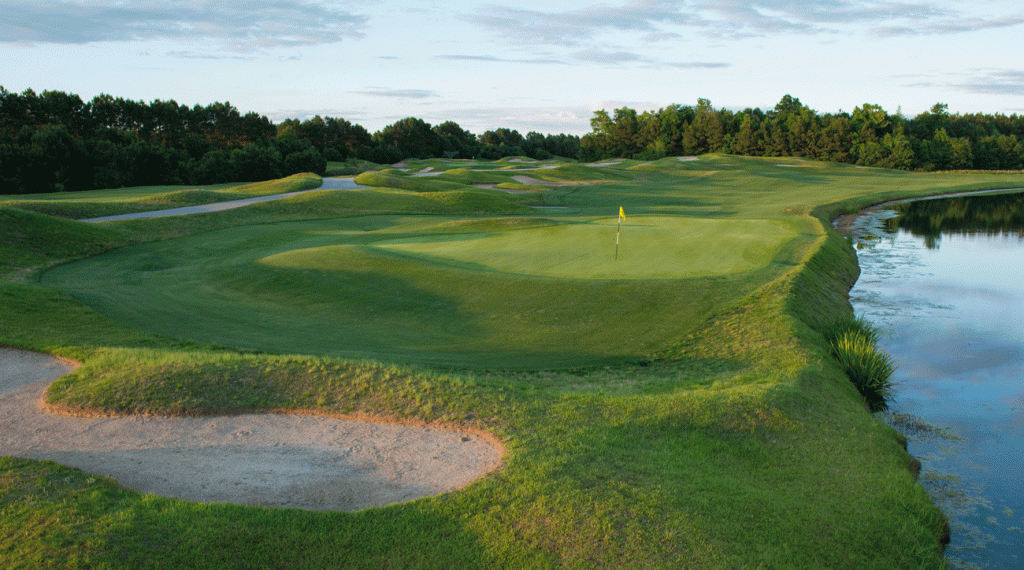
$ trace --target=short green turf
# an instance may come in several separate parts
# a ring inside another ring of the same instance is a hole
[[[727,266],[741,265],[744,271],[696,277],[686,267],[662,272],[668,279],[637,279],[645,264],[628,261],[625,248],[621,265],[634,271],[617,279],[596,279],[600,266],[576,266],[589,271],[576,278],[551,278],[537,271],[503,272],[459,259],[392,251],[390,244],[438,238],[436,226],[405,217],[359,217],[336,220],[231,228],[190,238],[136,245],[50,270],[42,282],[67,292],[121,322],[161,335],[261,351],[370,357],[462,368],[536,368],[578,366],[649,357],[660,345],[677,340],[704,319],[719,301],[739,298],[760,280],[750,278],[756,271],[779,274],[769,255],[752,264],[738,255]],[[476,256],[501,255],[482,234],[460,233],[444,237],[480,243]],[[498,243],[513,244],[515,235],[544,230],[522,230],[506,233],[514,239]],[[773,223],[767,223],[769,233],[788,236]],[[566,243],[557,234],[542,243]],[[605,266],[615,263],[609,250]],[[736,251],[747,252],[753,245],[747,244]]]
[[[377,242],[372,246],[415,255],[426,262],[453,262],[506,273],[574,279],[672,279],[726,275],[756,270],[770,264],[782,244],[798,235],[789,222],[774,220],[701,219],[660,216],[637,216],[620,225],[612,218],[589,220],[569,220],[542,228],[486,234],[445,236],[419,236]]]
[[[410,168],[461,168],[446,182],[385,173],[373,189],[318,192],[221,213],[88,225],[27,212],[6,196],[0,235],[6,278],[0,280],[0,343],[77,358],[85,365],[51,386],[48,402],[91,413],[201,414],[227,410],[288,409],[375,416],[487,430],[505,443],[504,466],[458,492],[356,513],[318,513],[166,499],[127,491],[111,481],[46,462],[0,458],[0,561],[13,568],[786,568],[931,569],[945,566],[937,539],[945,519],[911,474],[900,436],[866,411],[863,400],[830,355],[823,331],[851,312],[845,294],[856,275],[855,253],[827,224],[836,214],[895,197],[1024,185],[1021,175],[904,173],[815,162],[709,155],[694,161],[625,162],[602,167],[511,162],[417,161]],[[528,195],[473,188],[474,179],[503,184],[517,173],[559,184]],[[144,192],[110,192],[75,197],[124,209]],[[168,201],[204,199],[202,195],[159,189]],[[616,262],[613,241],[619,207],[625,210]],[[581,255],[595,241],[599,255]]]

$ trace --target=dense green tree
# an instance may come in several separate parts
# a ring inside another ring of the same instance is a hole
[[[757,154],[759,146],[756,139],[756,133],[755,118],[750,115],[744,115],[739,130],[736,135],[732,147],[731,152],[736,154],[753,156]]]
[[[327,162],[315,148],[310,147],[304,150],[292,153],[286,156],[284,162],[284,170],[283,174],[287,175],[304,172],[309,172],[323,176],[326,172]],[[276,178],[273,175],[264,179]]]
[[[479,138],[479,142],[483,145],[487,145],[497,147],[503,144],[507,147],[522,147],[525,141],[522,135],[516,129],[499,128],[498,129],[485,131]]]
[[[684,147],[688,154],[702,154],[710,152],[722,152],[725,135],[724,126],[720,115],[712,106],[708,99],[698,99],[695,115],[689,128],[684,135]]]
[[[557,135],[549,134],[545,136],[544,148],[554,156],[558,156],[566,158],[579,159],[580,155],[581,140],[579,136],[564,134]]]
[[[475,135],[470,132],[463,129],[456,123],[452,121],[448,121],[435,126],[433,129],[441,141],[442,153],[449,158],[475,158],[480,153],[480,143]]]
[[[64,125],[45,124],[37,129],[30,127],[24,127],[19,138],[29,140],[28,151],[22,154],[24,162],[20,166],[23,192],[33,193],[84,189],[88,187],[88,179],[85,175],[88,170],[84,145],[80,140],[71,135]]]
[[[409,117],[387,126],[373,135],[373,142],[379,146],[392,147],[398,151],[402,158],[432,158],[441,156],[442,142],[437,133],[431,129],[431,125],[419,118]]]

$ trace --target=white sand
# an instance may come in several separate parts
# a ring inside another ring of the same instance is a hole
[[[501,465],[502,446],[484,434],[431,427],[355,421],[318,416],[283,414],[257,414],[184,418],[130,417],[70,417],[44,412],[41,397],[49,382],[74,369],[75,365],[46,355],[0,348],[0,455],[51,460],[95,474],[109,476],[131,490],[205,502],[217,501],[316,510],[353,510],[400,502],[459,489]]]

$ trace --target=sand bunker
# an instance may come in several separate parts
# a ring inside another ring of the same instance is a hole
[[[353,510],[411,500],[460,488],[501,465],[501,446],[482,434],[429,427],[363,422],[316,416],[281,414],[254,414],[189,418],[121,417],[78,418],[45,413],[40,399],[49,382],[71,371],[75,365],[47,355],[0,348],[0,455],[49,460],[111,478],[136,491],[205,502],[226,502],[317,510]]]
[[[527,185],[554,186],[563,186],[573,184],[569,182],[557,182],[540,180],[524,175],[512,176],[512,179],[522,184]]]

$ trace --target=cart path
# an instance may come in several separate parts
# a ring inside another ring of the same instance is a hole
[[[256,203],[280,199],[310,192],[326,190],[349,190],[367,188],[371,187],[356,184],[353,178],[323,178],[323,183],[318,188],[287,193],[278,194],[193,206],[137,213],[108,216],[78,220],[87,223],[93,223],[130,220],[218,212],[241,207]]]

